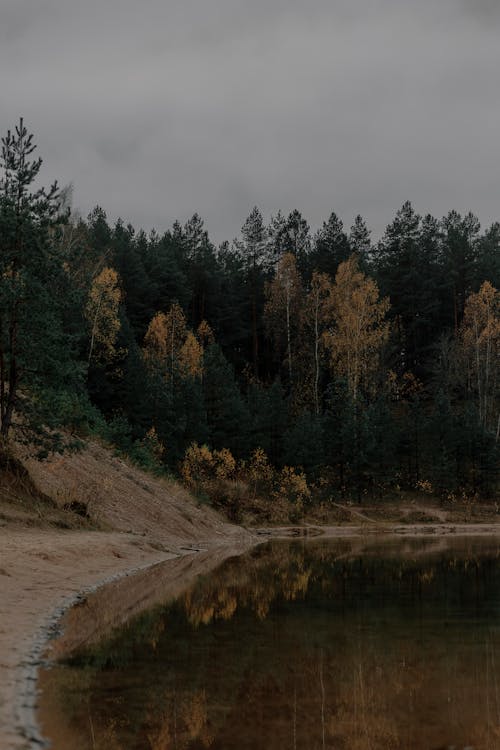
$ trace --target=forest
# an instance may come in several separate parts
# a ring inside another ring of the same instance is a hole
[[[0,431],[4,447],[12,437],[37,446],[41,459],[53,450],[77,449],[80,442],[96,434],[144,468],[180,476],[198,495],[216,499],[237,519],[240,505],[266,495],[276,508],[293,506],[298,514],[309,504],[345,497],[360,502],[407,488],[446,497],[494,498],[498,493],[500,444],[500,222],[483,229],[474,214],[451,211],[442,218],[419,215],[410,202],[404,202],[377,242],[360,215],[348,230],[334,211],[315,232],[299,210],[265,219],[258,207],[251,209],[238,237],[214,246],[197,212],[185,224],[177,221],[164,233],[136,228],[122,219],[112,223],[99,205],[84,219],[70,208],[70,189],[40,187],[42,162],[23,120],[3,137],[0,167]]]

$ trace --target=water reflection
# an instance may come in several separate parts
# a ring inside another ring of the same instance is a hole
[[[257,549],[243,558],[231,559],[205,579],[201,579],[169,606],[146,613],[108,640],[43,674],[42,726],[58,748],[105,750],[177,750],[269,748],[367,750],[462,748],[500,748],[500,548],[496,542],[401,542],[360,550],[354,542],[274,543]]]

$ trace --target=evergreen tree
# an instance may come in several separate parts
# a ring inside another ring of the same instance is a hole
[[[322,418],[318,415],[305,412],[299,416],[293,425],[284,435],[284,451],[283,460],[285,464],[303,469],[308,477],[314,479],[318,477],[324,462],[324,438]]]
[[[282,254],[290,250],[288,244],[289,240],[287,232],[287,221],[280,210],[276,215],[271,217],[270,223],[267,229],[268,241],[271,258],[275,264]]]
[[[372,495],[376,493],[381,494],[389,485],[394,478],[396,465],[396,457],[398,449],[398,433],[393,414],[388,400],[387,393],[381,392],[375,400],[367,405],[365,417],[366,427],[365,431],[366,445],[364,449],[366,464],[366,490]]]
[[[253,449],[262,448],[273,465],[279,465],[283,463],[283,442],[285,433],[289,424],[289,419],[286,395],[280,382],[276,379],[270,387],[266,388],[254,384],[249,389],[247,401],[251,420],[251,445]]]
[[[424,222],[407,201],[398,212],[394,220],[387,228],[384,236],[375,251],[376,274],[382,294],[389,295],[396,339],[395,350],[397,358],[395,365],[399,373],[410,371],[419,377],[424,373],[429,349],[435,339],[435,323],[438,307],[439,294],[438,255],[440,250],[438,224],[432,217],[425,217]]]
[[[216,317],[216,312],[220,291],[217,259],[214,247],[210,241],[202,219],[196,212],[189,221],[183,227],[181,240],[184,253],[182,267],[188,282],[191,297],[189,315],[191,325],[195,328],[205,319],[212,323]]]
[[[477,245],[476,276],[474,286],[476,291],[484,281],[489,281],[495,288],[500,289],[500,222],[494,222],[479,239]]]
[[[113,262],[120,276],[123,287],[125,309],[131,325],[138,339],[142,339],[149,321],[154,311],[151,303],[153,295],[153,286],[146,272],[144,262],[147,251],[147,238],[142,231],[137,237],[133,227],[129,223],[126,227],[120,218],[114,228],[111,241]]]
[[[190,294],[186,273],[182,266],[182,254],[181,243],[176,239],[175,230],[166,232],[161,238],[155,233],[150,234],[149,241],[143,258],[145,270],[149,280],[150,288],[150,295],[151,316],[158,311],[167,312],[174,300],[178,301],[184,310],[188,310]]]
[[[428,472],[433,486],[439,491],[443,492],[457,489],[460,484],[460,452],[459,448],[461,435],[454,415],[450,398],[443,390],[439,390],[436,396],[428,423],[428,431],[425,437],[425,443],[428,451],[427,460]]]
[[[314,245],[308,263],[310,271],[315,271],[327,274],[334,278],[340,263],[346,261],[351,253],[350,245],[347,236],[344,231],[342,222],[334,212],[329,217],[328,222],[324,222],[322,227],[316,234],[314,238]]]
[[[361,270],[368,272],[372,258],[372,252],[371,233],[362,217],[357,215],[350,230],[348,242],[349,241],[350,252],[356,254],[358,258]]]
[[[451,211],[442,219],[443,239],[443,255],[442,259],[446,284],[444,291],[445,299],[444,311],[447,325],[457,331],[462,321],[466,298],[473,291],[479,247],[479,239],[480,225],[478,219],[471,212],[464,217],[455,211]]]
[[[326,407],[324,421],[324,452],[326,464],[332,468],[336,473],[337,486],[341,493],[345,494],[351,481],[350,466],[356,451],[356,406],[352,398],[346,381],[341,379],[335,379],[329,386],[326,399]]]
[[[59,292],[68,288],[58,233],[67,216],[61,214],[61,196],[56,183],[50,188],[34,188],[43,160],[31,158],[36,147],[21,118],[19,125],[2,138],[0,192],[0,434],[7,439],[16,413],[25,412],[21,428],[31,434],[42,432],[44,424],[49,427],[58,425],[57,403],[62,401],[56,394],[80,390],[81,371],[73,360],[73,343],[65,331],[62,316],[66,308]]]
[[[254,357],[252,332],[249,325],[253,315],[249,309],[248,278],[239,250],[234,246],[230,247],[228,243],[223,243],[219,249],[218,254],[220,293],[216,310],[216,315],[213,325],[217,332],[217,338],[226,355],[233,365],[238,373],[243,372]],[[261,325],[261,317],[259,308],[257,323],[259,333]]]
[[[262,215],[257,207],[254,208],[241,229],[242,239],[237,245],[242,261],[248,293],[251,321],[252,343],[252,363],[254,376],[258,378],[259,370],[259,344],[262,333],[259,314],[263,306],[264,290],[264,282],[272,264],[270,256],[266,230],[264,224]]]
[[[108,260],[107,256],[110,252],[111,237],[112,233],[108,223],[106,213],[102,207],[96,206],[87,217],[88,239],[88,243],[94,255],[104,261]]]
[[[249,415],[235,380],[233,370],[217,344],[213,344],[205,350],[204,361],[203,392],[209,435],[209,440],[211,447],[216,449],[229,448],[235,457],[242,457],[247,455],[249,446]]]
[[[285,231],[286,252],[291,253],[296,256],[298,267],[302,270],[306,268],[307,262],[307,258],[311,248],[310,227],[305,219],[299,211],[295,208],[289,215],[286,220]]]

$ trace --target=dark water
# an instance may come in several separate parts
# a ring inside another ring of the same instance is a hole
[[[267,748],[365,750],[464,748],[500,748],[500,546],[496,541],[405,541],[364,549],[352,542],[271,543],[244,557],[229,560],[171,604],[144,614],[108,640],[45,673],[45,683],[59,746],[76,750],[182,750]]]

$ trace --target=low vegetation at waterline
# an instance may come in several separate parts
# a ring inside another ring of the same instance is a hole
[[[403,205],[379,242],[372,242],[366,223],[358,215],[348,233],[334,212],[314,235],[299,211],[273,216],[267,227],[258,208],[252,210],[238,237],[215,248],[198,214],[163,233],[139,231],[120,220],[110,227],[104,210],[97,206],[85,220],[69,210],[69,190],[37,188],[42,161],[34,157],[33,139],[22,122],[2,139],[0,183],[0,429],[5,450],[14,427],[17,439],[38,445],[41,456],[62,447],[62,433],[75,435],[75,442],[98,433],[143,467],[181,475],[189,487],[241,518],[242,503],[267,498],[269,519],[298,518],[310,504],[348,498],[360,501],[414,488],[442,497],[494,498],[498,494],[500,442],[500,223],[482,231],[475,216],[451,212],[441,220],[419,216],[408,201]]]

